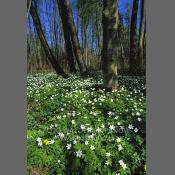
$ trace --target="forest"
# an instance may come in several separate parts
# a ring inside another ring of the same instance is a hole
[[[27,24],[26,28],[27,38],[27,148],[27,172],[31,175],[137,175],[142,175],[146,174],[146,107],[146,15],[145,0],[27,0]]]

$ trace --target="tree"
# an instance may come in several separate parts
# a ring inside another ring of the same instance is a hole
[[[125,57],[123,45],[121,39],[122,41],[122,30],[121,15],[119,13],[118,9],[117,12],[118,18],[117,16],[118,22],[118,27],[116,32],[118,33],[118,38],[117,39],[119,40],[117,40],[119,47],[118,53],[120,50],[120,54],[117,55],[121,55],[119,57],[120,67],[121,65],[121,71],[119,72],[124,73],[124,68],[125,68],[124,64],[125,66],[124,62],[125,64],[124,59]]]
[[[145,48],[144,47],[144,43],[145,31],[146,25],[145,27],[146,22],[145,7],[145,0],[141,0],[141,17],[139,31],[139,41],[138,45],[139,44],[138,48],[139,48],[138,54],[139,64],[140,69],[143,69],[144,59],[144,52]]]
[[[97,1],[91,0],[77,0],[76,3],[77,8],[78,12],[78,17],[80,20],[81,35],[82,41],[82,46],[84,51],[84,55],[86,59],[86,62],[88,62],[88,66],[92,68],[92,67],[97,68],[102,67],[99,65],[100,61],[101,52],[102,42],[102,26],[101,22],[102,20],[102,16],[103,4],[101,0],[95,0]],[[94,63],[98,63],[98,65],[96,64]]]
[[[118,0],[104,0],[103,9],[102,23],[103,25],[103,39],[102,58],[102,67],[104,83],[105,88],[113,89],[117,89],[118,85],[117,62],[117,55],[116,57],[117,51],[117,39],[118,35],[117,31],[118,25],[118,10],[117,12],[118,4]]]
[[[66,21],[72,44],[75,57],[77,62],[80,69],[80,71],[83,76],[87,74],[87,68],[83,59],[82,54],[80,47],[80,46],[77,34],[74,21],[73,18],[71,9],[69,4],[69,0],[57,0],[58,4],[58,5],[60,8],[61,13],[63,14],[63,18],[65,18],[62,20]]]
[[[138,70],[138,66],[137,53],[137,49],[138,51],[137,46],[137,22],[138,6],[138,0],[133,0],[132,14],[131,18],[130,35],[130,74],[132,75],[136,75]]]
[[[54,57],[53,53],[52,53],[51,49],[50,49],[44,34],[42,28],[41,24],[40,19],[39,17],[36,9],[34,0],[32,0],[32,2],[30,6],[30,13],[32,17],[37,33],[41,43],[44,49],[46,55],[55,71],[56,71],[57,74],[63,76],[65,78],[69,77],[68,76],[61,67]],[[29,0],[27,0],[27,3],[29,7]]]
[[[69,63],[70,71],[71,73],[75,73],[76,71],[74,60],[73,54],[73,50],[71,41],[71,37],[70,36],[68,24],[65,17],[63,16],[66,15],[62,9],[61,10],[61,5],[59,0],[58,2],[58,6],[61,19],[62,23],[63,30],[65,43],[67,56],[67,59]]]

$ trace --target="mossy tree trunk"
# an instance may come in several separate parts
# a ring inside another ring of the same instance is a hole
[[[102,58],[102,67],[104,83],[104,87],[110,89],[117,89],[118,85],[118,81],[117,64],[117,49],[118,35],[117,31],[118,27],[118,10],[117,12],[118,4],[118,0],[104,0],[103,9],[102,23],[103,25],[103,39]]]

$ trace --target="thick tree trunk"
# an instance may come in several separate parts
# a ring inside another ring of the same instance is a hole
[[[38,36],[43,47],[46,55],[49,60],[51,64],[55,70],[57,74],[63,76],[65,78],[69,77],[68,76],[61,67],[54,57],[54,56],[51,50],[50,49],[46,39],[43,32],[40,20],[34,5],[33,1],[32,1],[30,9],[30,13],[32,17],[35,27],[37,31]],[[29,3],[29,0],[27,0],[27,3]]]
[[[136,39],[137,35],[137,22],[138,6],[138,0],[133,0],[133,4],[132,13],[131,19],[130,34],[130,74],[132,75],[136,75],[138,70],[138,66],[137,53],[137,37]]]
[[[141,18],[139,32],[139,48],[138,46],[139,50],[138,53],[139,53],[138,57],[139,61],[139,67],[142,71],[143,70],[144,54],[144,40],[145,26],[146,28],[145,24],[146,20],[145,9],[145,0],[141,0]]]
[[[71,8],[70,10],[69,0],[57,0],[58,4],[60,4],[61,10],[64,12],[62,12],[64,15],[65,21],[67,21],[68,29],[69,30],[72,44],[74,53],[75,55],[76,60],[80,69],[80,71],[82,75],[86,75],[87,73],[87,68],[82,57],[82,53],[81,51],[79,42],[78,37],[76,30],[75,25],[73,18]]]
[[[75,62],[74,64],[73,50],[71,40],[68,26],[65,16],[64,11],[60,8],[62,8],[59,0],[58,1],[58,3],[59,11],[62,23],[63,30],[65,43],[66,49],[67,58],[69,65],[71,74],[72,73],[76,73]]]
[[[103,72],[104,84],[105,88],[113,89],[117,89],[118,85],[117,63],[117,56],[116,58],[117,42],[116,44],[117,31],[116,33],[118,25],[117,11],[118,1],[114,0],[104,0],[103,13],[102,24],[103,22],[103,39],[102,58],[102,68]]]

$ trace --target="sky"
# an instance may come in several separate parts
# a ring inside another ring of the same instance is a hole
[[[127,13],[126,12],[126,6],[128,3],[131,7],[132,9],[132,4],[133,0],[119,0],[119,12],[123,14]],[[49,23],[48,19],[46,23],[45,21],[45,25],[43,22],[43,16],[41,8],[40,11],[40,19],[43,26],[44,24],[46,27],[46,31],[49,31],[48,25],[49,27]],[[77,13],[76,15],[74,10],[73,9],[73,14],[75,23],[76,23],[77,15]],[[70,4],[72,5],[75,4],[76,0],[70,0]],[[48,40],[49,45],[50,43],[50,39],[47,35],[46,37]],[[138,23],[139,25],[139,21],[140,21],[138,17]],[[46,33],[49,34],[49,32]],[[42,8],[42,5],[41,6]]]

